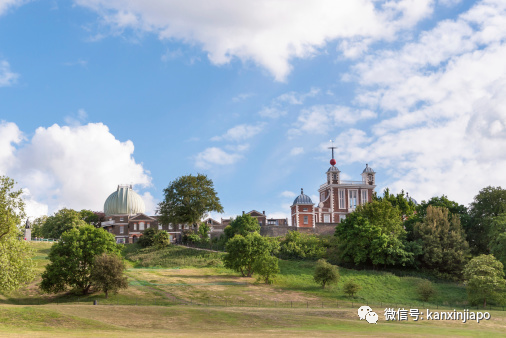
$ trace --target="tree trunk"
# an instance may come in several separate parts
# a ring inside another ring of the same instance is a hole
[[[107,300],[108,296],[108,290],[106,289],[104,290],[105,294],[105,297]]]
[[[484,299],[484,310],[486,307],[486,299]]]
[[[89,285],[83,288],[83,295],[87,295],[91,286],[92,285]]]

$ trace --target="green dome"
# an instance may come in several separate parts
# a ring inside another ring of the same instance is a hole
[[[104,204],[104,213],[107,215],[128,214],[133,215],[131,214],[144,213],[145,211],[145,206],[144,202],[141,197],[137,193],[132,190],[132,186],[124,185],[118,185],[117,191],[113,192],[106,200]]]

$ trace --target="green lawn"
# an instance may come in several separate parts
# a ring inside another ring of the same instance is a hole
[[[465,306],[466,295],[464,287],[455,283],[434,283],[439,295],[429,304],[419,303],[415,290],[420,277],[399,277],[387,272],[353,270],[340,268],[341,281],[336,285],[323,289],[312,281],[315,261],[280,261],[281,272],[273,285],[260,284],[253,278],[244,278],[222,266],[222,254],[173,246],[160,250],[152,248],[140,249],[135,246],[126,246],[124,252],[128,267],[129,288],[106,299],[102,292],[86,296],[64,293],[53,295],[42,294],[39,290],[40,275],[45,267],[51,243],[32,243],[38,277],[26,287],[9,294],[0,295],[0,335],[41,336],[135,336],[146,334],[153,336],[231,336],[242,335],[287,336],[377,335],[402,336],[407,334],[422,336],[489,336],[506,335],[506,311],[492,311],[492,319],[478,324],[474,322],[464,324],[456,321],[385,322],[383,313],[386,306],[440,310],[442,303],[446,309],[454,310],[450,305]],[[376,325],[358,320],[357,308],[368,303],[378,314],[380,319]],[[341,286],[349,278],[355,279],[363,288],[354,299],[343,295]],[[98,300],[98,306],[92,306],[93,300]]]

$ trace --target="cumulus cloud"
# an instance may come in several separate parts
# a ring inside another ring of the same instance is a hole
[[[461,203],[469,204],[480,189],[488,185],[506,185],[506,179],[499,174],[506,163],[506,155],[503,150],[506,146],[506,65],[504,61],[506,57],[506,2],[495,0],[480,1],[456,19],[441,22],[432,29],[421,34],[416,41],[406,44],[398,50],[385,50],[369,57],[355,67],[353,75],[361,85],[356,101],[369,109],[377,110],[381,119],[367,130],[351,129],[338,134],[336,142],[341,149],[338,155],[341,160],[373,163],[377,172],[384,170],[388,180],[387,185],[395,191],[403,189],[419,200],[445,194]]]
[[[22,133],[19,129],[17,125],[11,122],[0,121],[0,175],[5,175],[7,171],[12,165],[14,161],[15,157],[15,145],[20,143],[22,141],[23,137]]]
[[[258,134],[262,131],[266,124],[260,123],[261,124],[253,125],[241,124],[229,129],[224,135],[211,138],[212,141],[218,141],[222,140],[229,141],[239,141],[248,139]]]
[[[60,126],[56,124],[48,128],[39,127],[31,139],[16,148],[12,148],[12,144],[21,141],[21,135],[16,125],[12,123],[3,123],[0,132],[0,141],[5,143],[4,139],[10,140],[11,148],[5,156],[5,147],[0,147],[4,151],[0,160],[0,168],[5,168],[6,174],[18,181],[20,186],[25,189],[28,211],[35,213],[47,211],[52,213],[63,207],[78,209],[102,210],[104,202],[108,195],[115,190],[118,184],[126,183],[146,187],[150,185],[151,179],[147,170],[133,159],[134,146],[131,141],[122,142],[116,139],[105,125],[98,123],[74,126]],[[11,136],[3,132],[7,128]]]
[[[19,75],[11,71],[10,66],[8,62],[4,60],[0,60],[0,87],[5,86],[9,86],[15,83],[15,82],[19,76]]]
[[[319,53],[329,42],[337,39],[372,42],[384,39],[393,39],[398,31],[413,27],[421,20],[432,13],[434,0],[403,0],[378,3],[372,0],[343,1],[323,0],[309,2],[301,0],[293,0],[241,2],[227,0],[209,1],[146,0],[142,1],[112,0],[74,0],[79,5],[88,8],[99,14],[102,20],[116,32],[129,28],[133,30],[157,34],[160,39],[174,39],[201,47],[207,53],[211,62],[217,65],[228,63],[235,57],[243,62],[252,62],[269,70],[278,81],[283,81],[291,70],[290,60],[294,58],[309,58]]]

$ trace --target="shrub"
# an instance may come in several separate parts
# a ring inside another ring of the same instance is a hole
[[[353,297],[354,295],[362,289],[362,287],[352,279],[350,279],[344,284],[343,289],[344,293],[348,295]]]
[[[276,275],[279,273],[278,258],[274,256],[268,255],[267,254],[257,258],[253,264],[253,270],[260,275],[257,280],[263,280],[267,284],[272,284]]]
[[[170,237],[168,233],[164,231],[158,231],[153,237],[153,244],[157,247],[162,248],[168,246],[170,243]]]
[[[307,258],[312,259],[322,258],[326,251],[325,242],[315,235],[302,233],[295,231],[289,231],[281,241],[280,246],[280,253],[281,257],[290,258],[296,258],[303,259]]]
[[[324,288],[327,284],[336,283],[339,281],[340,277],[337,267],[329,263],[325,259],[321,259],[317,261],[314,277],[314,281],[319,284]]]
[[[151,228],[147,228],[140,237],[138,241],[138,244],[142,247],[148,247],[153,245],[154,243],[154,239],[155,235],[159,232],[157,229]]]
[[[419,296],[422,301],[427,301],[431,298],[436,294],[436,290],[433,285],[429,280],[424,280],[418,284],[417,291]]]
[[[118,255],[103,253],[103,254],[95,257],[93,266],[90,277],[93,284],[97,290],[101,290],[105,292],[105,298],[108,298],[109,291],[117,293],[119,289],[126,289],[128,286],[127,277],[123,275],[125,268],[125,266],[122,260]]]

